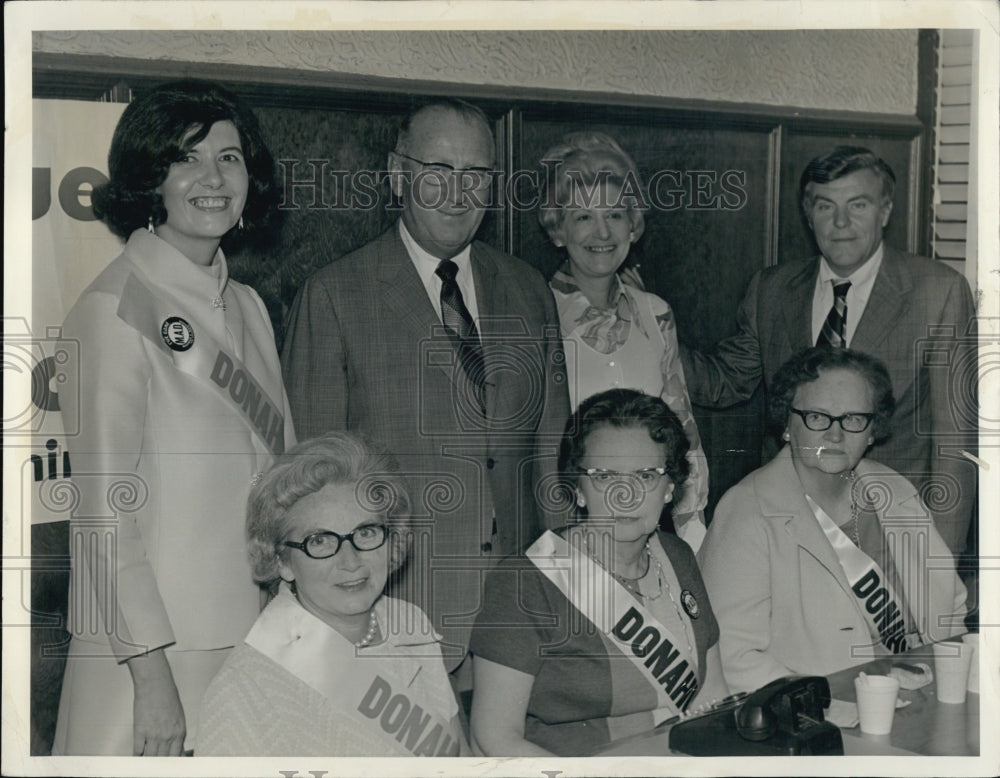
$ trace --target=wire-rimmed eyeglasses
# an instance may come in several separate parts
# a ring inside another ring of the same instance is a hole
[[[843,431],[854,433],[864,432],[869,426],[876,415],[872,413],[847,413],[836,417],[816,410],[802,410],[794,408],[788,409],[802,418],[807,429],[814,431],[824,431],[829,429],[835,421],[839,423]]]
[[[330,531],[315,532],[305,537],[301,542],[289,541],[284,541],[282,545],[301,550],[308,556],[315,559],[324,559],[336,555],[344,542],[349,542],[358,551],[372,551],[384,545],[388,536],[388,529],[386,525],[380,524],[368,524],[357,527],[351,532],[343,535]]]
[[[458,181],[463,189],[484,190],[491,185],[495,172],[492,168],[485,167],[457,168],[447,163],[425,161],[395,150],[395,154],[420,165],[423,171],[431,174],[425,181],[442,187],[447,181],[452,180]]]
[[[588,477],[597,489],[603,491],[616,483],[624,482],[641,487],[645,492],[655,488],[666,473],[666,467],[661,466],[638,469],[630,472],[623,472],[598,468],[583,468],[580,472]]]

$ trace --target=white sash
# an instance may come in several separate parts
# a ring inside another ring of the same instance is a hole
[[[869,628],[871,635],[893,654],[901,653],[923,644],[920,636],[914,632],[906,633],[907,615],[905,603],[897,595],[890,581],[878,564],[854,544],[825,511],[807,494],[806,499],[813,511],[822,530],[831,544],[854,594],[858,606]]]
[[[434,698],[413,681],[426,669],[417,657],[382,655],[357,655],[358,649],[332,628],[305,610],[285,586],[260,615],[244,641],[271,659],[328,699],[366,735],[372,745],[372,755],[458,756],[463,737],[454,718],[457,708],[441,665],[441,681],[447,693]]]
[[[202,325],[174,299],[160,289],[154,294],[143,282],[137,273],[133,272],[126,282],[117,315],[171,358],[175,367],[210,386],[222,400],[237,413],[274,455],[284,452],[284,427],[283,406],[274,402],[237,357],[211,338],[208,328]],[[200,325],[193,333],[193,342],[184,350],[177,350],[167,345],[160,332],[164,322],[173,316]]]
[[[655,690],[658,707],[679,715],[685,711],[699,690],[696,658],[690,655],[681,642],[596,562],[551,531],[547,531],[526,550],[526,556],[559,590],[575,608],[626,657]]]

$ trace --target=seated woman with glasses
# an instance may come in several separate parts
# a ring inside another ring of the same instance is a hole
[[[203,701],[196,755],[455,756],[469,752],[458,720],[458,708],[440,656],[439,638],[417,606],[382,595],[388,575],[402,565],[407,553],[408,497],[392,458],[349,433],[330,433],[295,446],[280,457],[252,490],[248,501],[246,529],[254,577],[261,585],[278,585],[278,593],[262,612],[241,646],[236,647],[208,688]]]
[[[521,555],[504,559],[486,578],[483,603],[469,645],[474,657],[474,692],[470,724],[474,748],[492,756],[586,755],[613,740],[650,730],[662,722],[728,695],[721,671],[717,625],[691,548],[674,535],[656,531],[661,513],[682,488],[688,473],[688,441],[681,422],[661,398],[618,388],[585,399],[566,425],[560,449],[560,473],[576,504],[576,521],[562,530],[546,532]]]
[[[720,623],[722,659],[727,683],[736,691],[755,689],[778,677],[794,673],[823,675],[963,632],[966,592],[956,574],[953,560],[920,496],[905,477],[864,455],[872,444],[886,435],[895,405],[888,370],[880,361],[864,353],[844,349],[810,348],[795,355],[778,370],[769,391],[769,414],[787,443],[773,461],[752,473],[723,495],[698,558]]]

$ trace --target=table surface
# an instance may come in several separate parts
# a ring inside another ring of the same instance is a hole
[[[900,690],[899,697],[911,703],[896,710],[891,733],[885,737],[863,734],[858,726],[842,729],[845,755],[874,755],[979,756],[979,694],[968,694],[964,704],[938,703],[936,696],[936,683],[932,683],[918,690]],[[828,676],[832,698],[854,703],[856,699],[854,680],[861,671],[871,674],[886,674],[894,664],[922,662],[933,668],[934,660],[929,646],[894,657],[879,659],[864,665],[853,666]],[[650,732],[616,741],[601,749],[595,756],[654,756],[669,755],[669,726],[665,725]]]
[[[967,694],[965,704],[939,703],[936,696],[936,681],[916,691],[900,689],[899,698],[911,704],[896,710],[890,736],[873,736],[862,733],[859,727],[842,730],[846,754],[906,753],[933,756],[979,756],[979,694]],[[834,699],[856,702],[854,680],[862,669],[869,674],[886,674],[893,664],[922,662],[933,669],[934,661],[931,647],[924,647],[890,659],[882,659],[840,671],[828,677]]]

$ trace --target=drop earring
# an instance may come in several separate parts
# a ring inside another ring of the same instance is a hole
[[[582,493],[578,490],[576,490],[576,503],[578,507],[582,508],[586,507],[586,501]]]
[[[155,235],[154,222],[151,214],[148,219],[147,226],[147,231],[151,234]]]
[[[241,215],[238,222],[238,228],[241,232],[244,228],[244,223],[243,216]]]
[[[790,441],[790,435],[788,431],[784,431],[782,435],[782,439],[786,441]]]

